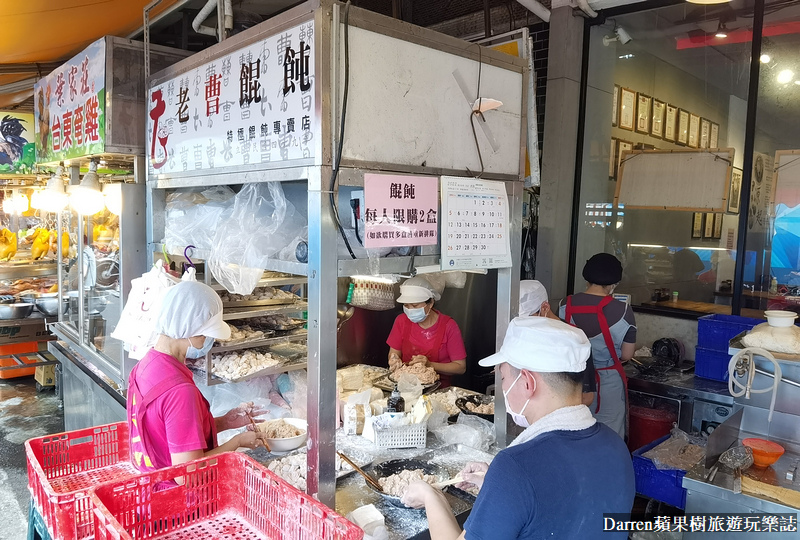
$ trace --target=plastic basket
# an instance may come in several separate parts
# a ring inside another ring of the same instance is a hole
[[[374,442],[377,448],[425,448],[427,441],[427,423],[423,423],[380,429],[374,428],[372,424],[365,425],[364,436]]]
[[[635,478],[636,492],[640,495],[660,501],[680,509],[685,509],[686,497],[686,491],[682,486],[682,480],[687,471],[676,469],[658,470],[652,460],[641,455],[669,439],[669,434],[641,448],[634,451],[632,455]]]
[[[702,378],[723,382],[727,382],[729,378],[728,366],[731,356],[727,351],[720,351],[703,348],[698,346],[695,350],[695,375]]]
[[[54,540],[73,540],[91,538],[93,534],[93,521],[88,493],[89,489],[103,482],[128,478],[138,473],[130,460],[128,427],[126,422],[113,424],[57,434],[28,440],[25,444],[28,473],[28,481],[33,501]]]
[[[764,320],[738,316],[713,314],[698,318],[698,347],[719,351],[728,351],[730,339],[745,331],[749,330],[755,326],[764,322]]]
[[[229,540],[262,538],[280,539],[358,540],[363,538],[363,531],[316,500],[295,488],[248,457],[238,453],[226,453],[141,475],[124,481],[108,483],[94,489],[91,494],[95,527],[95,539],[180,539],[205,540],[225,538]],[[184,477],[184,484],[179,486],[171,482],[178,477]]]

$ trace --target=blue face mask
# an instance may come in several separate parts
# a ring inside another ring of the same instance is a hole
[[[419,323],[425,320],[427,316],[426,312],[424,307],[420,308],[408,308],[404,306],[404,312],[411,322],[415,323]]]
[[[214,337],[206,336],[202,349],[198,349],[192,345],[191,341],[187,339],[189,342],[189,346],[186,353],[186,358],[197,359],[205,357],[212,347],[215,341]]]

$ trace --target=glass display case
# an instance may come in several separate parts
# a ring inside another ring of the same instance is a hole
[[[60,263],[58,275],[60,296],[65,308],[55,329],[59,337],[68,341],[87,359],[123,388],[129,372],[135,362],[129,359],[122,342],[110,337],[118,323],[130,289],[130,281],[145,272],[144,185],[119,183],[108,189],[106,197],[120,197],[121,205],[107,202],[108,206],[93,215],[82,215],[70,207],[62,211],[59,226],[59,236],[65,232],[69,238],[69,247],[66,252],[59,250]],[[124,208],[119,215],[110,210]]]

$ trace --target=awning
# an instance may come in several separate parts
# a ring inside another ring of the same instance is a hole
[[[0,65],[48,63],[67,60],[79,52],[92,42],[105,35],[127,36],[142,27],[143,9],[151,0],[32,0],[16,1],[4,0],[2,7],[3,30],[0,34]],[[36,77],[31,74],[0,75],[0,108],[6,108],[20,103],[32,95],[32,82],[30,88],[19,88],[19,82]],[[150,14],[154,16],[177,4],[182,0],[163,0]]]

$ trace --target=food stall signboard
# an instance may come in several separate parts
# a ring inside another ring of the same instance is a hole
[[[34,128],[34,115],[9,111],[0,111],[0,174],[32,174],[35,161]]]
[[[376,174],[368,174],[364,177],[365,191],[365,208],[363,212],[365,229],[364,247],[369,248],[432,245],[436,245],[438,241],[438,207],[439,183],[437,177],[428,177]]]
[[[481,268],[506,268],[512,265],[509,235],[508,200],[504,183],[474,179],[451,177],[442,177],[441,183],[442,195],[442,240],[441,265],[443,270]]]
[[[37,82],[34,88],[34,101],[36,160],[41,164],[102,153],[105,147],[105,100],[106,40],[102,38],[93,43],[82,52]]]
[[[314,156],[313,134],[315,130],[314,29],[313,20],[263,39],[165,81],[149,89],[147,143],[150,172],[155,175],[201,170],[209,170],[310,158]]]

